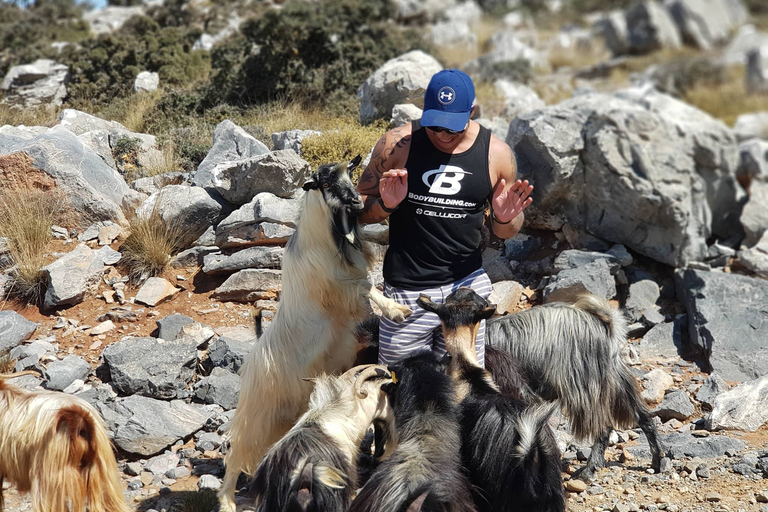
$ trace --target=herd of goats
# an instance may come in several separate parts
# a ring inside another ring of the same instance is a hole
[[[280,303],[273,321],[260,336],[242,368],[239,403],[231,424],[225,476],[219,494],[221,512],[235,512],[235,492],[242,472],[250,476],[248,491],[260,512],[379,512],[564,511],[565,503],[559,450],[548,420],[558,408],[567,416],[576,439],[595,439],[590,457],[577,476],[588,481],[603,464],[611,428],[641,427],[650,442],[653,468],[658,469],[665,452],[633,376],[619,355],[626,340],[626,323],[620,311],[603,300],[587,295],[574,304],[554,303],[494,319],[495,307],[468,288],[458,288],[439,305],[423,294],[418,305],[441,318],[447,353],[417,352],[389,366],[377,365],[377,322],[370,314],[369,298],[390,318],[401,321],[412,311],[384,296],[368,282],[369,244],[361,238],[357,218],[364,207],[349,174],[361,162],[359,157],[349,163],[321,165],[306,184],[301,218],[284,254]],[[79,398],[59,392],[23,390],[7,381],[20,373],[0,377],[0,511],[4,478],[29,495],[34,512],[128,512],[120,483],[115,455],[98,411]],[[478,364],[474,347],[479,321],[487,320],[486,369]]]

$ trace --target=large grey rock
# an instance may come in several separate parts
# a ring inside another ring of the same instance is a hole
[[[239,248],[257,245],[284,245],[295,231],[295,229],[286,225],[269,222],[260,222],[252,224],[246,224],[224,232],[216,236],[215,242],[221,249]]]
[[[623,55],[629,53],[629,31],[627,25],[626,17],[623,11],[617,10],[605,14],[596,21],[592,28],[593,33],[599,36],[604,40],[607,47],[614,56]]]
[[[150,456],[161,452],[178,440],[187,438],[202,428],[208,418],[197,409],[179,400],[167,402],[141,396],[135,395],[116,402],[115,409],[121,414],[120,423],[116,426],[114,442],[119,448],[130,453],[145,456]]]
[[[360,103],[359,119],[362,123],[367,124],[379,118],[389,118],[395,105],[410,102],[414,99],[421,98],[432,76],[443,69],[439,62],[433,57],[419,50],[415,50],[388,61],[373,73],[357,90],[357,96]]]
[[[114,388],[120,393],[126,395],[136,394],[161,399],[175,399],[193,379],[197,363],[196,343],[168,341],[148,337],[146,338],[128,338],[107,347],[101,354],[109,370]]]
[[[712,411],[706,420],[706,427],[711,430],[722,429],[732,429],[748,431],[755,431],[768,421],[768,374],[760,378],[743,383],[728,391],[720,394],[715,398]]]
[[[181,252],[174,256],[168,264],[170,268],[191,268],[203,266],[204,257],[211,254],[216,254],[220,252],[219,246],[195,246]]]
[[[660,296],[660,289],[657,283],[650,279],[642,279],[630,283],[625,304],[625,310],[632,321],[636,321],[640,319],[646,311],[653,310],[657,301]]]
[[[95,34],[111,33],[119,29],[129,19],[134,16],[143,15],[145,7],[141,5],[137,6],[110,6],[100,9],[95,9],[87,12],[83,15],[83,19],[89,24],[91,31]]]
[[[491,72],[496,66],[506,63],[510,63],[522,60],[527,61],[534,67],[546,65],[546,57],[538,51],[532,42],[526,40],[518,30],[501,29],[492,36],[488,42],[491,49],[465,65],[469,74],[489,78],[493,77]]]
[[[505,106],[502,116],[508,119],[514,118],[521,114],[535,110],[544,107],[545,103],[533,89],[523,84],[516,83],[505,79],[500,79],[493,83],[496,91],[504,100]]]
[[[592,251],[572,250],[566,250],[557,255],[553,263],[553,268],[554,272],[560,272],[564,270],[575,269],[599,261],[604,261],[612,274],[616,274],[620,268],[620,263],[619,259],[611,254]],[[508,256],[510,256],[509,252],[505,251]]]
[[[212,344],[209,350],[206,365],[210,368],[222,368],[234,373],[238,373],[253,346],[255,339],[255,335],[252,341],[246,341],[225,337],[220,338]]]
[[[269,152],[269,148],[229,120],[224,120],[215,128],[213,136],[213,145],[204,159],[199,165],[193,177],[193,184],[203,187],[213,187],[218,178],[213,171],[216,166],[223,163],[249,159]]]
[[[445,21],[437,22],[430,27],[429,37],[433,44],[439,47],[446,46],[459,46],[463,49],[467,49],[476,48],[478,43],[477,38],[469,24],[465,21],[459,20],[453,20],[451,21]]]
[[[197,398],[208,404],[216,404],[222,407],[226,410],[234,409],[237,405],[239,395],[240,385],[238,376],[223,368],[215,367],[210,375],[202,379],[195,386]]]
[[[213,297],[223,301],[230,301],[249,302],[261,299],[273,299],[281,287],[281,270],[257,269],[245,269],[236,273],[231,276],[214,291]]]
[[[159,83],[159,73],[147,71],[143,71],[138,74],[134,82],[134,92],[151,92],[157,90]]]
[[[661,420],[665,422],[673,418],[680,421],[684,421],[691,417],[695,411],[695,407],[688,396],[685,391],[677,390],[665,395],[661,403],[652,412],[652,414],[658,416]]]
[[[191,318],[182,314],[174,313],[156,321],[158,328],[157,337],[164,340],[169,341],[176,340],[181,332],[183,327],[187,325],[196,322]]]
[[[535,186],[533,205],[527,209],[526,221],[533,228],[557,230],[567,223],[610,242],[618,243],[666,264],[681,266],[706,256],[706,238],[713,233],[730,236],[739,229],[737,220],[743,193],[735,179],[739,151],[732,133],[726,126],[707,115],[668,96],[648,90],[628,90],[616,96],[593,93],[575,97],[560,104],[520,116],[511,122],[507,141],[515,150],[520,178],[532,180]]]
[[[208,51],[212,50],[213,46],[238,31],[244,19],[236,13],[227,13],[227,25],[225,27],[214,34],[203,33],[193,45],[193,50],[204,50]]]
[[[57,186],[67,193],[73,207],[94,220],[111,220],[123,224],[127,222],[120,206],[128,187],[124,180],[116,170],[108,166],[99,156],[86,146],[71,132],[60,126],[56,126],[41,134],[26,140],[10,138],[0,135],[0,154],[23,152],[32,157],[34,167],[43,170],[55,180]]]
[[[14,66],[7,73],[0,88],[4,91],[5,95],[2,102],[27,108],[31,108],[42,105],[61,105],[67,93],[66,85],[70,77],[68,66],[46,59],[39,59],[30,64]]]
[[[91,368],[90,364],[84,359],[76,355],[72,354],[67,356],[62,360],[52,362],[45,370],[47,378],[45,385],[48,389],[62,391],[65,389],[77,379],[85,380]]]
[[[180,231],[186,237],[192,240],[204,233],[208,227],[214,224],[220,218],[222,211],[222,205],[217,201],[202,187],[183,185],[169,185],[149,197],[136,211],[137,216],[148,218],[154,210],[158,212],[167,225],[177,226]]]
[[[51,308],[66,305],[73,305],[82,302],[88,293],[94,292],[105,269],[102,254],[98,251],[94,251],[84,244],[80,244],[75,249],[40,270],[44,273],[47,285],[44,301],[44,307]]]
[[[730,36],[731,31],[738,27],[732,24],[732,19],[728,13],[728,7],[724,0],[674,0],[666,4],[678,28],[684,42],[701,49],[706,50],[727,41]]]
[[[676,49],[682,46],[681,38],[676,25],[669,13],[661,3],[652,0],[639,2],[626,11],[626,20],[628,29],[629,53],[644,54],[667,48]]]
[[[408,104],[398,104],[393,107],[392,112],[392,116],[390,120],[390,126],[395,127],[403,126],[412,122],[412,121],[419,120],[423,114],[422,109],[410,103]]]
[[[638,353],[642,359],[665,358],[673,358],[682,355],[682,334],[683,330],[688,330],[682,318],[673,322],[656,324],[644,335],[641,341],[637,346]]]
[[[323,133],[315,130],[290,130],[286,131],[278,132],[272,134],[271,137],[275,150],[292,150],[301,156],[302,140],[308,137],[322,134]]]
[[[718,373],[713,373],[707,377],[695,395],[697,401],[707,406],[711,409],[715,403],[715,399],[721,394],[729,390],[729,386]]]
[[[763,140],[755,138],[740,143],[739,147],[740,155],[740,164],[737,172],[737,176],[740,182],[748,188],[753,180],[758,179],[762,179],[768,181],[768,140]]]
[[[13,311],[8,310],[6,311],[0,311],[0,355],[7,353],[32,336],[39,324],[27,320],[21,315]]]
[[[743,114],[738,116],[734,125],[734,131],[739,141],[745,141],[757,138],[768,138],[768,111],[760,111]]]
[[[749,94],[760,94],[768,91],[768,45],[764,45],[749,51],[747,55],[746,87]]]
[[[259,268],[280,269],[281,267],[284,250],[282,247],[258,246],[242,249],[230,255],[214,254],[204,257],[203,273],[212,274],[229,273],[249,268]]]
[[[674,382],[671,376],[663,368],[657,368],[645,374],[642,378],[643,390],[640,396],[648,403],[656,403],[662,400],[665,395],[665,391],[671,387]]]
[[[768,43],[768,34],[760,31],[752,24],[740,26],[738,31],[728,44],[722,51],[721,62],[728,66],[735,65],[744,65],[747,61],[747,54],[752,50]]]
[[[721,435],[712,435],[703,438],[694,436],[689,432],[660,435],[662,441],[669,449],[673,458],[681,460],[687,457],[692,458],[696,457],[709,459],[721,457],[727,453],[737,453],[745,449],[744,441]],[[641,435],[637,440],[637,444],[626,448],[630,453],[638,457],[649,458],[650,452],[646,437]]]
[[[394,9],[392,15],[402,22],[419,22],[421,23],[433,21],[443,16],[444,12],[457,4],[456,0],[394,0],[391,5]]]
[[[265,222],[282,224],[292,228],[296,227],[301,210],[301,194],[292,198],[283,198],[269,192],[262,192],[253,197],[251,201],[234,211],[217,225],[215,232],[217,239],[228,232],[248,225]]]
[[[294,192],[310,177],[311,169],[308,163],[299,157],[295,151],[288,149],[276,151],[246,159],[230,162],[224,162],[217,165],[210,171],[214,178],[212,186],[225,199],[231,203],[238,205],[246,204],[254,198],[259,193],[268,192],[280,197],[288,198],[293,196]]]
[[[575,302],[579,296],[585,293],[590,293],[604,299],[612,299],[616,294],[615,280],[606,261],[601,259],[576,268],[565,269],[549,279],[543,291],[543,297],[546,302],[560,301],[569,302]]]
[[[740,251],[738,255],[737,261],[740,266],[762,278],[768,279],[768,229],[759,241],[754,247]]]
[[[678,298],[685,304],[689,323],[688,330],[691,343],[702,350],[713,370],[719,372],[725,380],[744,381],[760,377],[768,366],[768,310],[765,306],[768,302],[768,282],[740,275],[686,269],[676,271],[675,280]]]
[[[768,202],[768,179],[759,179],[752,182],[750,186],[749,198],[743,209],[740,220],[744,230],[745,236],[743,243],[748,247],[756,245],[766,231],[768,231]]]

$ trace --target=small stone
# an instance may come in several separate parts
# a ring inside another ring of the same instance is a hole
[[[97,336],[103,334],[112,330],[116,327],[114,323],[110,320],[105,320],[107,321],[102,322],[96,326],[91,329],[90,334],[92,336]]]
[[[600,495],[605,494],[605,489],[601,486],[596,484],[592,484],[588,489],[588,493],[592,495]]]
[[[89,350],[96,350],[101,347],[102,343],[101,339],[97,339],[89,346]]]
[[[756,492],[755,498],[758,503],[768,503],[768,490],[764,490],[757,493]]]
[[[198,488],[201,490],[209,489],[212,490],[218,490],[221,486],[221,481],[216,477],[212,475],[208,474],[203,474],[198,481]]]
[[[142,483],[144,486],[148,486],[152,484],[153,482],[153,474],[150,472],[145,471],[140,474],[140,479]]]
[[[720,502],[722,498],[722,496],[718,493],[710,493],[706,494],[705,499],[708,502]]]
[[[575,479],[567,480],[564,485],[566,490],[570,492],[579,493],[584,492],[587,488],[587,484],[581,480]]]
[[[187,467],[181,466],[168,470],[164,475],[168,478],[177,480],[179,479],[188,477],[191,475],[191,471]]]
[[[124,471],[127,475],[134,476],[139,476],[142,471],[142,467],[141,463],[137,462],[128,462],[125,467]]]
[[[107,304],[112,304],[115,302],[114,298],[115,294],[115,290],[106,290],[102,292],[102,296]]]
[[[669,503],[670,499],[669,496],[665,495],[661,495],[656,498],[656,503],[661,504]]]
[[[621,454],[620,458],[620,462],[624,463],[628,462],[633,461],[635,460],[635,456],[630,453],[626,448],[623,448]]]
[[[129,479],[127,483],[127,488],[132,491],[141,489],[143,486],[143,484],[141,480],[137,475],[136,477]]]
[[[619,502],[614,505],[612,512],[630,512],[630,507],[628,504],[624,504],[624,503]]]
[[[698,478],[703,478],[705,479],[710,477],[710,468],[704,465],[700,465],[696,470],[696,474]]]

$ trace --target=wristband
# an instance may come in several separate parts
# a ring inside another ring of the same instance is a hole
[[[399,206],[399,205],[394,208],[389,208],[385,206],[381,197],[378,198],[378,203],[382,210],[390,214],[394,212]]]
[[[505,222],[499,221],[496,216],[495,214],[496,213],[491,210],[493,219],[493,221],[501,225],[506,225],[512,222],[513,219],[514,221],[514,218],[509,220]]]

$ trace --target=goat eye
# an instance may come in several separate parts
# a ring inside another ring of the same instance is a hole
[[[327,183],[323,183],[323,187],[326,188],[330,187],[329,186],[329,183],[325,182]]]

